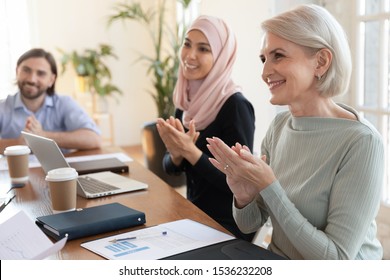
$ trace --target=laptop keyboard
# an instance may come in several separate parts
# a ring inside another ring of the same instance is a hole
[[[85,177],[79,177],[78,180],[84,189],[86,191],[93,194],[112,191],[118,189],[120,189],[116,187],[111,185],[87,176]]]

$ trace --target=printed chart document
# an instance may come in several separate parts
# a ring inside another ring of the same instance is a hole
[[[56,253],[63,248],[67,240],[66,237],[53,244],[50,240],[23,211],[19,211],[19,212],[1,224],[0,225],[0,260],[35,260],[44,259],[51,255]]]
[[[197,222],[187,219],[176,221],[126,233],[91,241],[81,244],[81,246],[107,259],[118,260],[155,260],[170,256],[217,243],[234,239],[234,237]]]

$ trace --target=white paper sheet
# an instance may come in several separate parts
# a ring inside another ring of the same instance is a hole
[[[19,212],[1,224],[0,225],[0,260],[31,260],[44,259],[57,252],[63,248],[67,240],[66,237],[53,244],[50,240],[23,211],[19,211]]]
[[[81,246],[93,252],[102,256],[107,259],[118,260],[155,260],[217,243],[234,239],[234,237],[197,222],[188,219],[184,219],[152,227],[113,236],[92,241],[81,244]],[[125,238],[127,237],[136,237],[135,239],[115,242],[111,240]],[[166,232],[165,236],[162,232]]]

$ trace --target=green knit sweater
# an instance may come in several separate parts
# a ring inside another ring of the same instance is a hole
[[[310,117],[293,117],[288,111],[278,114],[271,125],[262,144],[262,153],[266,155],[269,163],[278,179],[262,191],[253,202],[242,209],[233,208],[234,217],[242,232],[253,232],[260,228],[270,215],[273,227],[272,239],[269,249],[290,259],[381,259],[383,254],[382,246],[377,239],[375,218],[379,208],[384,175],[384,147],[381,137],[375,128],[353,109],[341,104],[340,105],[356,115],[358,120]]]

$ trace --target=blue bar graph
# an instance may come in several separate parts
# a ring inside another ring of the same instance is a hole
[[[121,241],[123,242],[118,242],[105,246],[105,248],[113,252],[115,257],[118,257],[126,255],[135,253],[141,251],[146,250],[151,248],[147,246],[142,247],[138,247],[132,243],[128,241]]]

